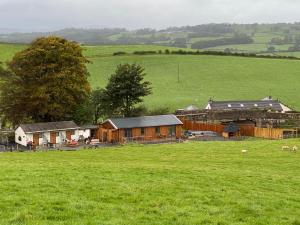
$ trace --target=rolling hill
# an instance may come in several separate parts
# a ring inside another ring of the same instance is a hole
[[[300,61],[296,60],[278,59],[267,59],[223,56],[193,55],[167,55],[163,54],[149,55],[139,55],[129,54],[121,56],[112,56],[113,52],[123,51],[129,53],[142,50],[165,50],[165,46],[134,45],[114,46],[85,46],[85,54],[91,62],[88,66],[91,75],[89,79],[93,88],[101,87],[105,86],[108,78],[114,71],[117,65],[121,63],[137,63],[145,67],[147,75],[146,79],[152,82],[153,90],[153,94],[145,99],[145,105],[152,108],[169,106],[170,111],[192,104],[202,108],[210,97],[220,100],[233,99],[259,99],[271,94],[274,98],[278,98],[291,107],[300,110],[300,102],[297,96],[300,88]],[[2,44],[0,47],[0,61],[8,60],[17,51],[25,47],[22,45],[10,45]],[[179,81],[178,78],[178,65],[179,67]]]

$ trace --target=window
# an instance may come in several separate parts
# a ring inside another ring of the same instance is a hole
[[[132,129],[125,129],[125,137],[128,138],[132,137]]]
[[[156,135],[160,135],[160,127],[155,127],[155,131]]]
[[[39,138],[43,138],[43,133],[39,133]]]
[[[56,137],[59,137],[59,132],[56,132]]]
[[[75,130],[71,130],[71,135],[75,135]]]
[[[171,136],[175,136],[176,130],[176,126],[170,126],[168,129],[170,137]]]
[[[22,141],[22,137],[20,135],[18,138],[19,141]]]
[[[145,128],[142,127],[141,130],[141,136],[144,136],[145,134]]]

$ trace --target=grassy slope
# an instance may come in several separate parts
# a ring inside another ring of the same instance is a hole
[[[139,146],[129,146],[112,149],[71,152],[11,153],[2,153],[0,159],[0,224],[52,225],[111,224],[181,224],[212,224],[233,225],[254,224],[261,225],[272,224],[281,225],[292,224],[296,225],[300,224],[300,196],[299,192],[300,176],[299,153],[282,152],[280,146],[287,144],[292,145],[300,143],[297,139],[288,141],[219,142],[169,145]],[[245,148],[249,150],[248,155],[243,155],[239,152]]]
[[[232,57],[212,56],[191,56],[169,55],[158,55],[138,56],[134,55],[120,56],[112,56],[113,52],[121,51],[130,52],[141,50],[163,50],[167,47],[155,46],[95,46],[91,47],[86,47],[85,55],[93,62],[87,66],[91,74],[90,81],[93,88],[105,86],[108,78],[114,71],[117,65],[121,63],[138,63],[145,67],[147,75],[146,79],[153,83],[153,95],[146,98],[146,105],[152,107],[167,106],[172,110],[192,104],[203,107],[210,97],[221,100],[228,99],[259,99],[270,94],[281,99],[282,101],[295,108],[300,110],[300,101],[296,98],[300,85],[300,61],[291,60],[265,59]],[[17,51],[24,47],[22,46],[14,46],[0,45],[0,61],[4,61],[13,55]],[[180,66],[180,83],[177,82],[178,63]]]
[[[151,107],[164,106],[169,106],[172,110],[192,104],[202,107],[211,96],[217,99],[259,99],[271,94],[295,108],[300,109],[300,104],[297,98],[300,82],[299,72],[300,68],[300,61],[288,60],[282,60],[213,56],[199,56],[157,55],[155,56],[132,56],[102,57],[92,58],[93,63],[88,66],[92,75],[90,80],[93,87],[96,87],[105,85],[110,74],[112,74],[118,64],[127,62],[140,64],[146,68],[147,75],[146,79],[153,83],[153,95],[146,98],[146,104]],[[180,66],[180,83],[177,82],[177,75],[178,63]]]

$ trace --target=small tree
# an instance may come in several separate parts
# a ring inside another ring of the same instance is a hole
[[[150,85],[151,83],[147,81],[143,81],[145,75],[144,70],[140,65],[132,64],[124,64],[118,66],[114,74],[110,78],[104,92],[104,105],[108,110],[110,115],[114,115],[131,116],[134,110],[134,106],[139,103],[143,102],[142,98],[152,93]]]

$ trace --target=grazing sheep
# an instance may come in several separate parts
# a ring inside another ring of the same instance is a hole
[[[282,150],[284,151],[285,150],[289,150],[291,148],[288,146],[282,146]]]
[[[241,153],[245,154],[246,153],[249,151],[244,149],[240,151],[242,152]]]
[[[298,148],[297,146],[293,146],[292,150],[293,152],[297,152]]]

